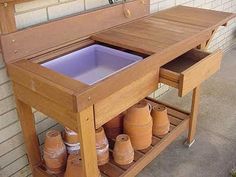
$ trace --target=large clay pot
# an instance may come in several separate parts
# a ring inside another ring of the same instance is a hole
[[[157,105],[155,106],[154,106],[151,112],[151,113],[153,120],[153,134],[156,136],[161,136],[167,134],[169,131],[170,126],[170,122],[168,118],[167,109],[164,105]]]
[[[123,116],[125,115],[121,114],[115,117],[111,120],[105,124],[104,125],[104,129],[106,133],[107,138],[111,139],[115,139],[117,136],[123,132]]]
[[[44,147],[44,152],[43,157],[48,171],[53,174],[57,174],[63,172],[65,168],[67,155],[65,146],[62,139],[60,131],[52,130],[46,133],[46,137]]]
[[[124,119],[124,133],[126,134],[130,137],[132,145],[135,150],[140,150],[148,148],[151,144],[152,140],[152,119],[150,113],[150,107],[146,100],[141,101],[130,108],[128,109]]]
[[[67,151],[69,154],[78,153],[79,153],[80,149],[79,136],[77,133],[66,127],[65,128],[63,134],[64,143],[66,144]]]
[[[116,137],[116,139],[113,151],[113,155],[114,161],[118,164],[122,165],[126,165],[132,163],[134,159],[134,150],[131,144],[131,142],[129,136],[125,134],[121,134]]]
[[[70,154],[68,157],[67,161],[66,172],[65,171],[64,177],[83,177],[83,171],[81,158],[79,153],[74,153],[76,154]]]
[[[97,161],[99,166],[108,163],[109,159],[109,146],[108,141],[105,134],[103,127],[100,127],[100,128],[96,130],[96,147],[97,157]]]

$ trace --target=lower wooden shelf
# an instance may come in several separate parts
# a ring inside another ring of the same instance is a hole
[[[168,105],[166,105],[168,109],[168,114],[171,124],[170,130],[168,134],[164,136],[153,136],[152,138],[152,142],[151,146],[146,149],[139,151],[135,151],[135,155],[134,162],[128,165],[119,165],[114,162],[112,155],[112,151],[114,144],[114,140],[109,140],[110,146],[110,152],[111,154],[109,163],[99,167],[102,176],[107,177],[133,177],[138,174],[141,170],[166,148],[172,142],[183,132],[189,127],[189,117],[190,119],[189,113],[180,110],[176,108],[174,108]],[[46,169],[42,166],[37,166],[39,167],[35,167],[35,170],[40,177],[50,177],[48,176],[62,177],[63,175],[64,174],[58,175],[49,175],[46,171]],[[148,102],[153,106],[157,104],[161,104],[159,102],[153,99],[149,98],[147,98]]]
[[[170,132],[167,135],[159,137],[153,136],[152,139],[152,143],[150,147],[144,150],[139,151],[135,151],[135,155],[134,162],[128,165],[119,165],[115,163],[111,154],[111,158],[109,162],[109,163],[99,167],[100,170],[103,176],[112,177],[133,177],[136,175],[149,163],[159,154],[172,142],[184,131],[188,128],[189,124],[189,119],[190,117],[188,113],[184,112],[172,107],[168,106],[168,114],[171,124]],[[157,104],[160,104],[155,100],[147,98],[148,102],[153,106]],[[110,148],[112,149],[114,144],[114,140],[110,140]]]

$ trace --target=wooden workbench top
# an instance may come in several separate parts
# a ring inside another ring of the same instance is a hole
[[[210,30],[209,31],[213,30],[217,27],[223,25],[228,21],[236,15],[229,13],[209,10],[189,7],[181,6],[177,6],[172,8],[162,11],[156,13],[143,19],[108,30],[97,34],[92,36],[94,40],[122,47],[141,52],[148,54],[153,54],[171,46],[177,43],[185,40],[205,30]]]
[[[140,86],[135,81],[142,80],[152,86],[151,90],[156,89],[159,81],[158,75],[160,67],[188,51],[202,44],[210,39],[214,30],[220,26],[224,25],[236,15],[232,13],[228,13],[189,7],[179,6],[152,14],[148,15],[147,8],[138,1],[134,1],[126,4],[134,13],[132,18],[126,18],[122,13],[118,13],[113,10],[119,10],[123,13],[123,4],[110,8],[60,20],[34,27],[10,34],[1,36],[4,57],[8,66],[8,70],[13,81],[36,92],[41,95],[63,105],[66,99],[68,100],[68,107],[75,111],[79,112],[89,106],[94,105],[108,97],[113,99],[112,95],[117,92],[127,89],[129,91],[136,88],[130,88],[131,83],[135,83],[137,88]],[[72,52],[66,49],[72,47],[72,51],[79,49],[73,47],[73,45],[88,40],[95,42],[100,42],[151,55],[132,66],[109,77],[93,85],[86,85],[82,83],[45,68],[34,62],[32,57],[38,56],[44,58],[48,55],[54,55],[54,57],[70,52]],[[87,19],[96,18],[102,20],[98,23],[87,23]],[[116,21],[112,20],[107,14],[111,15],[120,20]],[[65,93],[64,97],[58,97],[61,93]],[[23,78],[23,76],[29,78],[28,80]],[[48,92],[43,89],[47,88]]]

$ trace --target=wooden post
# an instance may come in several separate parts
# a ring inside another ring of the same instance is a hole
[[[0,3],[0,23],[1,33],[4,34],[16,31],[16,25],[14,11],[14,7],[15,3],[13,2],[6,2],[4,3]]]
[[[100,176],[100,173],[98,169],[97,160],[96,149],[95,136],[94,117],[93,111],[93,107],[91,106],[84,110],[79,113],[78,114],[77,121],[78,127],[78,131],[80,138],[81,154],[83,165],[83,169],[84,177],[96,177]]]
[[[35,126],[35,122],[34,115],[33,115],[31,107],[23,102],[16,98],[16,102],[18,114],[19,119],[21,124],[23,136],[24,136],[24,142],[26,147],[28,158],[32,171],[33,172],[34,172],[33,167],[39,165],[41,162],[41,158],[40,154],[38,138],[36,132]]]
[[[192,96],[192,101],[191,112],[189,124],[189,130],[188,135],[187,144],[189,147],[194,143],[195,139],[196,130],[197,122],[197,118],[199,109],[200,95],[200,86],[199,86],[195,88],[194,88]]]

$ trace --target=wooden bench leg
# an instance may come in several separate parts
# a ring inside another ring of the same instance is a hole
[[[93,112],[93,108],[92,106],[77,114],[79,115],[77,117],[78,131],[80,139],[81,153],[81,154],[83,165],[83,169],[84,177],[99,177],[100,175],[100,173],[98,169],[97,161],[96,148],[95,137],[94,118]]]
[[[39,145],[37,134],[36,135],[35,123],[34,114],[33,116],[32,110],[30,106],[24,103],[16,98],[16,104],[17,108],[18,116],[20,120],[22,131],[24,138],[24,142],[26,147],[28,159],[29,160],[33,175],[34,177],[34,166],[36,166],[40,164],[41,163],[41,159]]]
[[[197,87],[193,90],[192,101],[190,120],[189,125],[188,138],[186,142],[186,145],[189,147],[194,143],[195,139],[196,130],[197,122],[197,118],[199,109],[200,95],[200,86]]]

